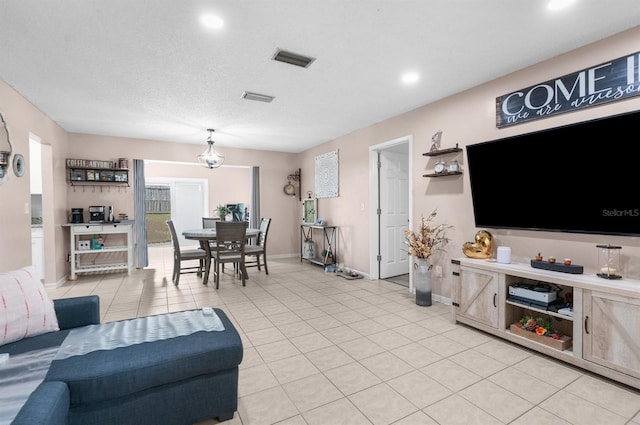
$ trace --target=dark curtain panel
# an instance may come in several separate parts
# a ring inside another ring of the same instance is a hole
[[[259,228],[260,226],[261,215],[260,210],[260,172],[259,167],[255,166],[251,168],[251,183],[250,204],[250,208],[249,215],[250,213],[249,227],[254,228]]]
[[[143,268],[148,266],[149,262],[147,244],[146,211],[146,206],[145,202],[146,194],[146,188],[144,172],[144,160],[134,159],[133,164],[134,200],[135,226],[134,224],[136,247],[136,260],[137,268]]]

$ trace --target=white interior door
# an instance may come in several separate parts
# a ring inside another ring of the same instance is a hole
[[[408,158],[407,153],[397,152],[390,150],[381,150],[380,155],[380,186],[379,190],[380,196],[380,278],[383,279],[409,273],[410,258],[406,251],[404,230],[408,229],[409,219],[409,189]]]

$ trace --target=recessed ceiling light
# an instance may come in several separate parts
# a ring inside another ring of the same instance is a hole
[[[401,78],[401,81],[406,84],[411,84],[416,83],[419,79],[419,75],[415,72],[408,72],[404,74],[403,74]]]
[[[224,26],[224,22],[221,17],[212,14],[208,14],[206,15],[202,15],[200,19],[201,24],[206,27],[212,29],[219,29],[223,27]]]
[[[548,10],[560,10],[565,8],[569,6],[575,2],[577,0],[550,0],[547,6]]]

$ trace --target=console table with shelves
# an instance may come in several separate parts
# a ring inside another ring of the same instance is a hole
[[[486,260],[462,258],[452,260],[452,316],[453,320],[505,339],[590,371],[631,386],[640,389],[640,281],[631,279],[609,280],[600,278],[593,274],[571,274],[532,268],[529,264],[520,263],[502,264]],[[550,284],[560,296],[573,300],[572,315],[550,310],[544,307],[509,299],[509,285]],[[511,326],[526,316],[541,317],[550,322],[562,335],[570,337],[571,343],[560,348],[527,337],[511,331]]]
[[[461,150],[456,143],[456,147],[452,148],[440,149],[433,151],[423,153],[423,156],[433,157],[438,156],[462,152],[462,148]],[[462,175],[462,171],[459,170],[459,164],[458,169],[454,171],[449,170],[438,172],[431,173],[422,175],[424,177],[439,177],[457,175]]]
[[[301,261],[306,260],[312,263],[324,266],[337,263],[337,245],[336,241],[337,235],[337,226],[326,226],[307,224],[302,224],[300,230],[301,252]],[[305,251],[304,244],[312,240],[315,244],[314,235],[314,229],[316,234],[321,235],[322,243],[317,245],[313,250],[306,251],[309,256],[305,256]],[[316,251],[322,247],[320,252]]]
[[[91,223],[71,223],[62,225],[70,228],[70,257],[71,269],[69,280],[76,280],[78,273],[125,271],[131,274],[134,268],[133,243],[133,220],[123,220],[119,222]],[[98,237],[100,241],[99,246],[93,243]]]

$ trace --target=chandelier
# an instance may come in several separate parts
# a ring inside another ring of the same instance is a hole
[[[208,129],[209,135],[207,142],[208,144],[207,150],[198,156],[198,160],[201,165],[207,168],[212,169],[220,167],[223,163],[225,158],[214,149],[214,142],[212,139],[212,133],[216,130],[212,129]]]

